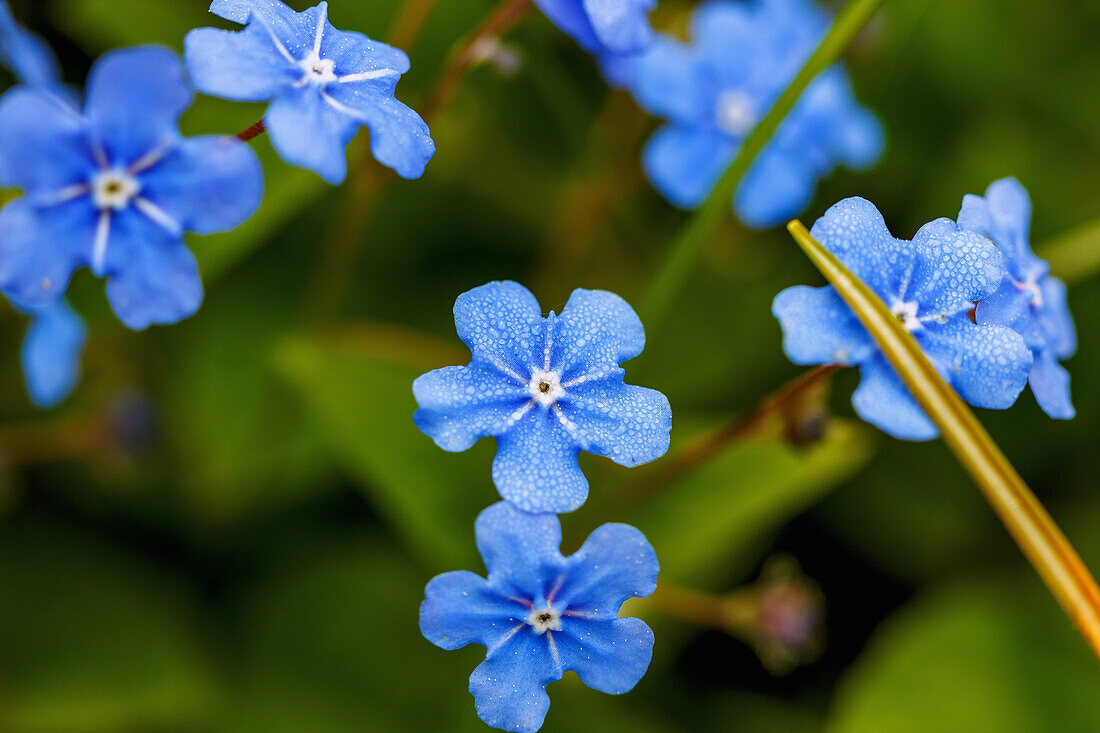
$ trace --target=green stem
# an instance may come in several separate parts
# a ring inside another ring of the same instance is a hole
[[[1015,541],[1036,569],[1097,656],[1100,657],[1100,590],[1091,574],[1067,539],[971,411],[940,375],[912,336],[890,311],[882,300],[851,272],[828,250],[815,240],[800,221],[792,221],[787,227],[801,248],[837,291],[870,333],[914,398],[932,421],[938,426],[947,445],[978,486]]]
[[[745,140],[736,157],[700,209],[694,214],[672,246],[659,270],[640,308],[640,314],[649,329],[655,328],[664,317],[673,300],[682,288],[709,241],[724,219],[740,181],[813,80],[836,60],[851,41],[873,16],[883,0],[852,0],[836,18],[830,30],[793,80]]]

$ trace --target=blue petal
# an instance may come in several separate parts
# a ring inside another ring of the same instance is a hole
[[[643,161],[646,172],[655,187],[673,204],[687,208],[693,208],[701,204],[707,197],[735,156],[737,146],[733,139],[720,133],[715,129],[669,125],[657,131],[645,147]]]
[[[570,435],[587,452],[608,457],[619,465],[631,467],[652,461],[664,455],[669,448],[672,414],[668,399],[656,390],[623,384],[611,378],[586,382],[569,389],[559,403],[562,414],[571,422]]]
[[[299,14],[279,0],[213,0],[209,8],[209,12],[242,25],[254,21],[269,29],[272,36],[291,54],[297,58],[302,58],[313,46],[320,7],[324,6],[327,12],[327,1]]]
[[[940,370],[964,400],[976,406],[991,409],[1006,409],[1014,403],[1026,385],[1032,365],[1032,353],[1018,333],[1004,326],[980,326],[970,321],[966,314],[959,314],[947,323],[928,327],[921,338],[921,343]]]
[[[592,27],[602,46],[612,53],[636,53],[642,50],[652,41],[653,33],[646,15],[655,4],[655,0],[583,0],[583,5]]]
[[[386,89],[391,96],[399,77],[410,70],[410,62],[406,52],[381,42],[375,41],[361,33],[336,29],[328,23],[322,41],[321,55],[334,61],[336,75],[343,76],[378,70],[391,70],[397,74],[378,78],[373,86]]]
[[[991,240],[979,233],[959,229],[958,225],[949,219],[941,218],[924,225],[913,238],[916,255],[915,266],[909,280],[909,286],[901,296],[904,300],[919,302],[921,310],[951,315],[960,311],[968,311],[974,303],[991,295],[1001,286],[1005,273],[1003,256]]]
[[[739,216],[747,225],[758,228],[766,228],[785,223],[805,208],[811,201],[816,183],[815,171],[807,168],[803,161],[770,145],[758,158],[747,173],[735,195],[735,207]]]
[[[555,605],[577,611],[586,616],[602,620],[616,619],[624,602],[632,598],[648,596],[655,590],[659,568],[657,557],[650,543],[638,529],[624,524],[605,524],[594,531],[579,550],[568,558],[569,570],[556,598]],[[569,617],[569,624],[573,623],[574,617]]]
[[[365,82],[341,84],[326,91],[329,97],[344,109],[349,118],[369,128],[372,155],[381,163],[391,168],[401,176],[408,179],[415,179],[423,175],[427,163],[434,155],[436,148],[426,124],[416,112],[394,98],[392,91],[381,91],[374,82]]]
[[[474,363],[467,367],[448,367],[432,371],[417,378],[413,384],[414,395],[420,407],[414,415],[414,421],[418,428],[433,439],[443,450],[460,451],[468,449],[481,437],[499,435],[515,423],[515,415],[531,399],[525,387],[493,367]]]
[[[929,440],[938,436],[938,430],[910,395],[891,365],[880,355],[864,364],[861,369],[861,381],[852,398],[852,403],[856,411],[863,419],[899,439],[919,441]]]
[[[604,620],[571,617],[563,625],[563,633],[554,634],[564,668],[574,670],[584,684],[593,689],[610,694],[622,694],[631,690],[643,677],[651,661],[654,639],[652,631],[642,620],[635,618]]]
[[[184,244],[181,235],[170,232],[134,209],[127,209],[112,216],[103,274],[108,278],[107,296],[116,314],[125,325],[134,330],[141,330],[153,324],[173,324],[196,313],[204,296],[196,259]]]
[[[0,185],[20,188],[29,193],[54,194],[69,185],[86,182],[95,166],[90,154],[84,119],[47,92],[18,86],[6,93],[0,102]]]
[[[1047,345],[1045,335],[1039,327],[1032,313],[1030,294],[1016,287],[1010,278],[1005,278],[1001,286],[996,292],[980,301],[976,306],[975,315],[976,322],[981,325],[996,325],[1008,327],[1021,334],[1032,349],[1042,348]]]
[[[853,107],[847,112],[840,135],[840,139],[838,143],[840,159],[844,164],[855,170],[861,170],[871,167],[881,159],[886,143],[886,133],[881,121],[871,112],[857,106],[853,99]]]
[[[469,348],[474,358],[507,369],[518,375],[521,381],[529,380],[531,367],[542,362],[545,343],[542,312],[537,300],[526,288],[513,281],[497,281],[471,289],[457,298],[454,308],[455,322],[458,336]]]
[[[1057,358],[1064,359],[1075,354],[1077,341],[1075,326],[1068,308],[1066,286],[1060,279],[1048,275],[1040,284],[1043,303],[1041,307],[1037,308],[1036,319],[1040,327],[1046,336],[1046,344]]]
[[[265,122],[273,145],[283,159],[293,165],[314,171],[329,183],[340,184],[346,177],[347,168],[345,148],[355,136],[360,126],[359,121],[339,112],[324,100],[323,95],[315,88],[307,86],[299,88],[290,88],[275,99],[265,115]]]
[[[635,57],[624,57],[634,59],[631,79],[634,93],[639,104],[650,113],[693,126],[706,126],[713,122],[715,113],[712,87],[706,83],[707,76],[697,54],[689,47],[666,35],[658,35],[650,47],[643,53]]]
[[[480,643],[490,648],[520,623],[526,623],[524,619],[528,612],[526,607],[504,597],[490,586],[484,578],[467,571],[456,571],[435,576],[425,588],[425,599],[420,606],[420,628],[425,638],[443,649],[454,650],[472,643]]]
[[[85,262],[94,242],[97,213],[87,200],[77,200],[50,207],[36,207],[25,197],[9,204],[0,211],[0,288],[7,296],[30,306],[44,304],[57,298],[65,291],[72,273]]]
[[[1020,270],[1020,266],[1028,264],[1034,259],[1029,246],[1029,232],[1032,213],[1030,199],[1022,185],[1015,178],[1005,178],[995,182],[988,187],[985,197],[965,195],[958,219],[959,225],[964,228],[985,233],[1002,249],[1013,273],[1022,279],[1029,273]]]
[[[6,2],[0,0],[0,63],[11,69],[19,81],[32,86],[51,87],[60,84],[60,71],[58,63],[52,51],[44,41],[17,25]]]
[[[91,69],[87,85],[85,113],[98,140],[104,147],[111,162],[115,164],[130,164],[162,146],[179,138],[179,118],[192,102],[193,94],[187,82],[181,60],[172,50],[163,47],[145,46],[111,51],[100,58]]]
[[[784,351],[793,363],[804,365],[833,364],[848,365],[862,363],[878,350],[870,336],[851,310],[831,286],[822,287],[794,286],[777,294],[771,310],[782,326]]]
[[[561,372],[563,382],[584,374],[615,372],[618,365],[639,355],[645,346],[644,328],[636,313],[626,301],[616,294],[606,291],[577,288],[573,291],[560,316],[554,319],[548,337],[552,345],[550,363]]]
[[[142,197],[150,200],[173,218],[186,230],[206,234],[231,230],[243,223],[259,208],[263,195],[264,183],[262,166],[250,146],[232,137],[206,136],[181,140],[163,161],[141,175]]]
[[[580,46],[591,53],[602,50],[600,42],[592,26],[581,0],[534,0],[535,3],[550,20],[564,32],[576,40]]]
[[[30,310],[32,321],[24,340],[22,350],[22,364],[28,392],[33,402],[40,407],[51,407],[61,402],[72,392],[79,380],[80,372],[80,358],[86,339],[86,330],[83,322],[62,298],[50,304]]]
[[[914,251],[910,242],[893,238],[882,216],[873,204],[861,198],[853,197],[834,204],[811,228],[812,236],[835,255],[856,275],[888,302],[900,293],[904,282],[913,264]]]
[[[1059,419],[1072,419],[1075,415],[1070,393],[1070,376],[1048,349],[1037,353],[1029,377],[1029,384],[1040,407],[1050,416]]]
[[[263,25],[255,22],[239,33],[211,28],[194,29],[185,37],[185,59],[188,72],[193,84],[201,93],[238,101],[260,102],[274,98],[285,87],[293,84],[301,75],[301,71],[277,50],[269,33]]]
[[[519,733],[533,733],[541,727],[551,702],[545,691],[546,684],[562,679],[563,669],[553,661],[546,635],[538,635],[526,627],[520,629],[499,647],[490,650],[485,661],[480,664],[470,676],[469,691],[474,697],[478,716],[489,726]]]
[[[588,493],[588,483],[578,465],[579,448],[553,411],[536,407],[506,433],[498,437],[498,451],[493,463],[492,474],[493,480],[502,497],[523,511],[539,513],[546,512],[561,513],[573,511],[583,505]]]
[[[529,514],[518,510],[506,502],[499,502],[482,511],[475,523],[476,544],[489,574],[489,584],[507,595],[515,595],[540,602],[545,601],[545,596],[556,583],[567,566],[565,559],[560,553],[561,531],[559,519],[551,514]]]

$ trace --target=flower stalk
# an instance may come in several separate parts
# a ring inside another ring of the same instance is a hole
[[[940,430],[946,443],[978,486],[1013,538],[1041,576],[1096,655],[1100,658],[1100,589],[1092,575],[1057,525],[974,415],[939,374],[913,338],[877,295],[848,270],[834,255],[814,239],[802,223],[796,220],[787,225],[796,242],[837,291],[870,333],[920,406]]]

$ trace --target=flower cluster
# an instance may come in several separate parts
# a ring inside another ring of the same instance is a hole
[[[833,206],[813,226],[811,234],[879,295],[924,350],[935,367],[965,400],[978,407],[1005,409],[1013,405],[1029,379],[1041,406],[1054,417],[1072,417],[1067,375],[1057,360],[1073,353],[1075,341],[1062,283],[1049,277],[1046,264],[1031,254],[1026,240],[1030,209],[1026,193],[1013,179],[993,183],[985,198],[967,196],[958,223],[941,218],[922,227],[911,242],[893,238],[877,208],[860,198],[847,199]],[[868,332],[831,286],[816,288],[801,286],[786,289],[776,297],[772,310],[783,328],[785,353],[796,363],[859,365],[862,380],[851,401],[860,416],[896,437],[918,441],[935,437],[938,430],[915,402]]]
[[[499,445],[491,476],[505,501],[484,511],[476,524],[477,543],[489,572],[488,581],[465,571],[438,576],[428,586],[420,618],[425,637],[443,648],[454,649],[476,642],[487,646],[487,658],[469,679],[479,716],[490,725],[516,731],[535,731],[541,726],[549,704],[544,687],[572,668],[589,687],[615,694],[629,691],[643,675],[651,655],[653,636],[642,621],[618,618],[619,608],[628,597],[649,595],[654,589],[658,561],[640,531],[624,525],[606,525],[595,532],[581,550],[567,559],[559,553],[560,524],[551,514],[577,509],[587,498],[588,484],[577,463],[580,450],[603,455],[626,467],[660,458],[668,449],[672,414],[667,399],[657,391],[625,384],[621,363],[641,353],[645,339],[642,324],[630,306],[615,293],[576,289],[560,315],[545,316],[531,292],[515,282],[493,282],[460,295],[454,309],[457,332],[471,351],[471,364],[435,370],[418,378],[412,388],[420,407],[413,419],[445,451],[464,451],[481,437],[494,436]]]
[[[672,203],[689,209],[701,204],[733,161],[745,139],[791,81],[827,31],[828,16],[809,0],[758,0],[754,2],[709,1],[698,8],[691,20],[691,45],[662,34],[646,52],[632,58],[605,60],[605,71],[613,81],[630,88],[643,108],[669,121],[646,145],[644,167],[655,187]],[[769,227],[789,220],[810,203],[817,181],[839,164],[861,169],[874,163],[882,152],[883,134],[877,119],[857,103],[844,68],[834,65],[813,82],[749,170],[736,192],[734,203],[739,217],[750,226]]]

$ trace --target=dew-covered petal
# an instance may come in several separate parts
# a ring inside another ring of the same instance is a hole
[[[31,400],[40,407],[51,407],[61,402],[72,392],[79,380],[80,372],[80,358],[86,339],[86,329],[84,323],[63,298],[28,311],[32,319],[22,346],[21,357],[25,380]]]
[[[737,146],[733,139],[714,128],[674,125],[663,126],[648,142],[643,153],[643,166],[652,183],[671,203],[681,207],[694,208],[705,200],[733,159]]]
[[[602,619],[616,619],[623,603],[631,598],[648,596],[655,590],[659,568],[657,556],[649,542],[639,530],[626,524],[605,524],[594,531],[579,550],[567,559],[569,569],[566,579],[555,598],[555,606],[568,608],[585,616]]]
[[[1004,253],[1010,271],[1018,278],[1026,277],[1038,261],[1031,252],[1029,242],[1029,231],[1032,212],[1030,198],[1021,184],[1015,178],[1007,178],[996,181],[989,186],[984,197],[969,194],[965,196],[958,218],[959,226],[965,229],[981,232],[992,238]]]
[[[125,325],[134,330],[142,330],[151,325],[170,325],[192,315],[197,311],[203,298],[203,289],[195,257],[184,244],[181,235],[173,233],[132,208],[112,215],[103,275],[108,278],[107,296],[116,314]]]
[[[585,382],[568,390],[567,396],[556,404],[568,422],[568,430],[573,439],[587,452],[608,457],[620,465],[631,467],[647,463],[663,456],[669,448],[672,414],[668,399],[656,390],[625,384],[613,379]]]
[[[232,137],[218,136],[205,136],[181,140],[163,161],[141,175],[142,195],[172,217],[186,230],[206,234],[231,230],[243,223],[259,208],[263,196],[264,184],[262,165],[250,146]]]
[[[896,239],[891,235],[882,216],[872,202],[854,196],[834,204],[812,227],[811,233],[814,238],[840,259],[842,263],[878,294],[888,301],[899,294],[913,263],[913,250],[910,242]]]
[[[550,362],[553,369],[560,369],[563,383],[578,376],[607,369],[608,373],[617,372],[614,367],[641,354],[645,344],[644,328],[634,309],[618,295],[607,291],[577,288],[573,291],[561,314],[548,325],[549,339],[551,345]]]
[[[1031,306],[1031,297],[1029,293],[1015,286],[1010,278],[1006,278],[995,293],[980,301],[976,306],[975,319],[978,324],[1005,326],[1021,334],[1030,347],[1034,349],[1046,346],[1046,338],[1035,319]]]
[[[648,21],[647,14],[655,4],[655,0],[581,0],[593,29],[602,46],[612,53],[630,54],[640,52],[652,41],[653,32]]]
[[[482,511],[474,524],[477,546],[489,574],[489,584],[507,595],[518,595],[527,599],[535,599],[537,593],[549,591],[567,567],[565,559],[560,552],[561,534],[560,521],[552,514],[530,514],[519,510],[507,502],[499,502]]]
[[[865,362],[877,349],[873,340],[851,310],[831,286],[822,287],[794,286],[777,294],[771,310],[782,326],[784,351],[792,362],[802,365],[832,364],[849,365]]]
[[[918,303],[922,314],[942,313],[950,315],[971,308],[972,304],[991,295],[1000,287],[1005,275],[1003,255],[988,237],[976,232],[959,229],[958,225],[949,219],[941,218],[924,225],[912,239],[916,254],[916,264],[909,280],[909,286],[901,296],[904,300]]]
[[[259,102],[274,98],[281,90],[297,81],[302,73],[291,61],[278,51],[268,30],[261,23],[253,23],[240,32],[211,28],[193,29],[185,38],[185,61],[191,81],[200,92],[208,95],[244,102]]]
[[[445,451],[464,451],[482,437],[499,435],[519,420],[531,399],[525,387],[493,367],[476,363],[466,367],[448,367],[432,371],[417,378],[413,384],[413,393],[420,407],[414,415],[414,421],[419,429],[432,438]]]
[[[938,430],[911,396],[891,365],[880,355],[862,365],[861,371],[861,381],[852,398],[852,404],[861,418],[899,439],[919,441],[929,440],[938,436]]]
[[[610,620],[566,617],[563,623],[563,632],[554,634],[564,668],[574,670],[584,684],[593,689],[609,694],[622,694],[631,690],[643,677],[651,661],[654,639],[652,631],[641,619],[627,618]]]
[[[72,273],[85,262],[95,237],[96,213],[87,200],[77,200],[50,207],[36,207],[25,197],[6,205],[0,212],[0,288],[7,296],[28,306],[42,305],[59,297],[66,289]]]
[[[794,217],[808,205],[812,199],[816,183],[816,175],[799,157],[770,145],[757,159],[745,176],[735,195],[734,204],[739,217],[750,227],[767,228],[782,224]]]
[[[270,32],[273,40],[278,40],[279,44],[291,55],[296,58],[301,58],[312,49],[315,39],[315,33],[320,16],[322,5],[327,12],[327,2],[323,2],[314,8],[298,13],[279,0],[213,0],[209,8],[209,12],[242,25],[252,22],[260,24]]]
[[[361,122],[335,109],[315,87],[289,88],[276,98],[268,109],[264,119],[273,145],[281,157],[290,164],[313,171],[333,185],[343,182],[347,174],[346,147],[358,132]]]
[[[945,324],[929,327],[921,340],[922,345],[940,370],[964,400],[978,407],[994,409],[1006,409],[1014,403],[1026,385],[1032,365],[1032,354],[1021,336],[1011,329],[1001,326],[981,326],[971,322],[965,314],[960,314]]]
[[[519,733],[535,733],[542,725],[550,704],[545,688],[547,684],[561,679],[563,670],[552,657],[547,636],[534,633],[525,625],[495,649],[491,649],[486,659],[472,673],[469,680],[469,691],[474,697],[478,716],[489,726]]]
[[[588,493],[588,483],[578,464],[579,448],[554,411],[540,408],[531,411],[506,433],[498,437],[498,451],[493,463],[492,475],[495,485],[503,498],[525,512],[546,512],[561,513],[573,511],[583,505]]]
[[[668,36],[658,35],[646,51],[636,56],[622,58],[631,58],[632,66],[630,78],[633,92],[639,104],[652,114],[691,126],[713,123],[715,113],[713,91],[707,83],[703,65],[698,56],[691,48]]]
[[[156,45],[113,50],[101,57],[92,68],[87,84],[85,111],[95,137],[104,147],[111,163],[128,165],[164,145],[179,138],[179,118],[193,101],[193,92],[188,84],[180,58],[169,49]]]
[[[1043,305],[1036,309],[1036,319],[1046,338],[1046,345],[1059,360],[1067,358],[1075,354],[1077,342],[1075,326],[1068,307],[1066,285],[1059,279],[1049,275],[1040,282]]]
[[[526,607],[506,598],[490,587],[485,579],[469,571],[456,571],[435,576],[425,588],[425,598],[420,607],[420,628],[425,638],[443,649],[454,650],[475,642],[490,646],[518,624],[525,622],[523,617],[528,613]]]
[[[578,0],[534,0],[536,6],[560,29],[575,40],[583,48],[592,54],[600,50],[600,42],[593,28],[583,4]]]
[[[394,98],[392,89],[382,92],[369,82],[364,83],[332,85],[325,93],[348,117],[369,130],[371,151],[376,160],[392,169],[406,179],[416,179],[423,175],[427,163],[434,155],[436,149],[428,127],[418,113]]]
[[[5,93],[0,101],[0,185],[20,188],[31,194],[54,194],[71,185],[86,182],[93,167],[85,122],[77,113],[48,92],[22,87],[17,87]]]
[[[1070,375],[1058,362],[1051,350],[1043,350],[1036,353],[1034,361],[1029,377],[1029,384],[1040,407],[1050,416],[1059,419],[1072,419],[1075,415],[1075,409],[1072,403],[1070,391]]]
[[[542,356],[545,344],[542,313],[536,298],[525,288],[514,281],[495,281],[469,290],[458,297],[454,307],[455,324],[459,338],[469,347],[474,358],[506,369],[517,375],[517,383],[525,383],[531,376],[531,366],[542,364]]]

